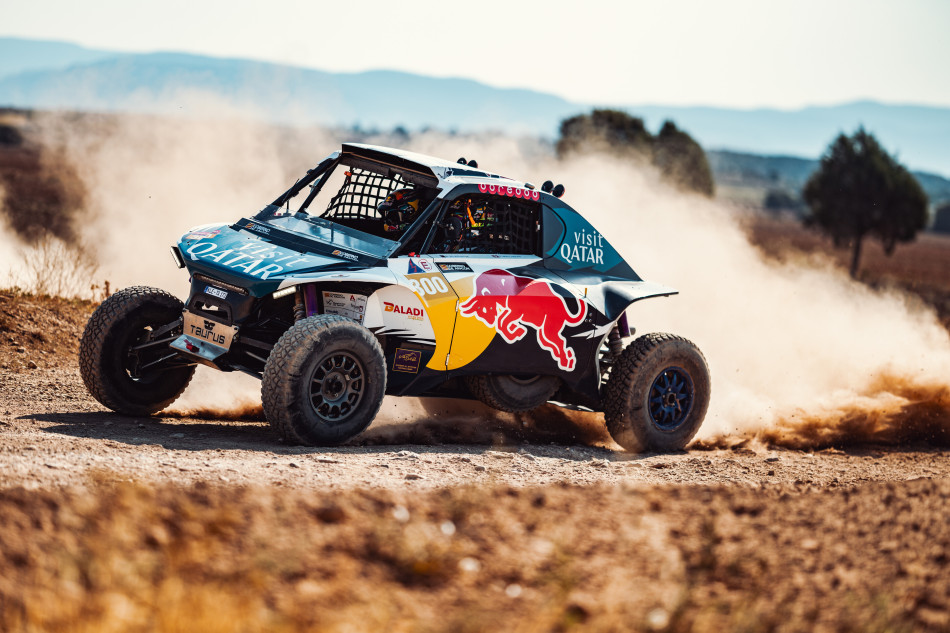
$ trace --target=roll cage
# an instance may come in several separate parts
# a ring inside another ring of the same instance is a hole
[[[477,184],[458,184],[445,191],[444,184],[429,168],[395,156],[360,148],[360,154],[347,152],[344,144],[344,152],[336,152],[315,167],[255,216],[255,220],[262,222],[289,215],[312,222],[329,223],[394,242],[381,257],[391,257],[395,255],[452,253],[541,255],[541,203],[511,200],[480,193]],[[398,237],[384,230],[384,219],[376,208],[391,192],[401,188],[421,189],[426,203],[408,228]],[[473,204],[493,218],[491,227],[472,228],[473,222],[463,222],[461,233],[452,241],[446,237],[446,219],[454,215],[463,219],[472,217],[471,208]],[[343,184],[332,196],[326,208],[318,216],[310,213],[310,206],[340,168],[345,170]],[[296,211],[291,211],[290,202],[309,186],[310,190]],[[467,176],[490,177],[487,173],[463,170]]]

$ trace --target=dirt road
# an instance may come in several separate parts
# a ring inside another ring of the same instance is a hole
[[[492,420],[459,420],[457,414],[412,422],[374,425],[355,445],[337,448],[285,446],[265,422],[171,417],[125,417],[108,412],[87,396],[75,367],[66,366],[0,377],[0,414],[0,486],[46,487],[81,483],[91,471],[115,470],[136,481],[167,482],[205,481],[325,489],[372,487],[376,488],[419,489],[482,483],[535,487],[560,482],[572,484],[741,484],[754,487],[778,484],[825,487],[851,486],[865,482],[947,477],[950,472],[950,453],[924,445],[911,448],[859,447],[846,450],[829,449],[816,452],[776,450],[754,445],[733,450],[693,450],[671,455],[629,454],[612,445],[605,432],[597,433],[598,418],[580,418],[575,429],[560,419],[554,432],[540,428],[543,419],[526,426],[498,415]]]
[[[950,453],[938,445],[854,445],[816,451],[786,450],[746,441],[731,449],[693,449],[672,455],[626,454],[610,441],[598,418],[549,411],[533,418],[493,415],[473,405],[425,404],[409,414],[397,400],[384,403],[385,424],[376,424],[354,445],[331,449],[285,446],[253,408],[136,418],[112,415],[89,398],[78,376],[74,347],[89,305],[49,305],[38,300],[6,297],[0,309],[0,630],[463,631],[947,630],[950,625],[950,534],[945,524],[950,492]]]

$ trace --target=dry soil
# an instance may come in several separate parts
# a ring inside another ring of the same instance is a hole
[[[431,403],[418,420],[374,426],[353,445],[330,449],[289,446],[278,440],[255,407],[135,418],[111,414],[88,396],[77,373],[76,350],[81,327],[94,305],[4,292],[0,302],[0,630],[479,631],[649,630],[653,631],[946,630],[950,627],[950,530],[946,525],[950,461],[942,440],[875,444],[840,433],[811,447],[799,436],[794,451],[777,438],[725,438],[670,455],[624,453],[610,441],[599,418],[548,410],[530,418],[492,415],[476,405]]]

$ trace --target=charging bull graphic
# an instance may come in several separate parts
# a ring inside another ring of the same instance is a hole
[[[489,327],[494,328],[509,344],[521,340],[527,333],[527,325],[535,329],[539,345],[550,352],[560,368],[566,371],[574,371],[576,363],[576,357],[573,349],[569,347],[563,333],[565,327],[580,324],[586,316],[587,306],[583,301],[579,301],[579,311],[575,314],[569,311],[565,298],[559,295],[548,281],[517,276],[505,270],[492,269],[477,276],[474,283],[474,295],[460,305],[460,315],[467,317],[473,316]]]

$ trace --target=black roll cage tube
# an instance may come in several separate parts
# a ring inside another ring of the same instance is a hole
[[[273,213],[273,209],[279,209],[283,204],[292,199],[305,187],[309,185],[338,165],[343,160],[343,155],[339,154],[327,158],[310,170],[290,188],[277,198],[253,218],[260,221],[268,219]],[[420,249],[420,254],[428,251],[434,239],[438,221],[444,213],[444,208],[438,213],[440,205],[446,200],[438,197],[442,190],[436,189],[436,196],[405,233],[399,239],[400,248],[409,243],[424,226],[429,216],[437,214],[435,220],[430,227],[429,233]],[[313,188],[299,208],[298,212],[305,212],[309,206],[322,189],[322,184]]]
[[[429,233],[417,254],[425,254],[430,246],[435,234],[440,214],[437,214],[439,207],[444,200],[439,198],[437,193],[435,198],[417,219],[403,235],[399,240],[401,247],[409,244],[412,240],[422,229],[430,216],[437,215],[430,227]]]
[[[271,203],[271,206],[281,207],[287,201],[296,196],[303,188],[311,183],[326,172],[332,166],[339,161],[339,156],[331,156],[319,163],[315,168],[308,170],[306,175],[300,179],[289,189]],[[313,195],[308,196],[307,202],[312,201]]]

